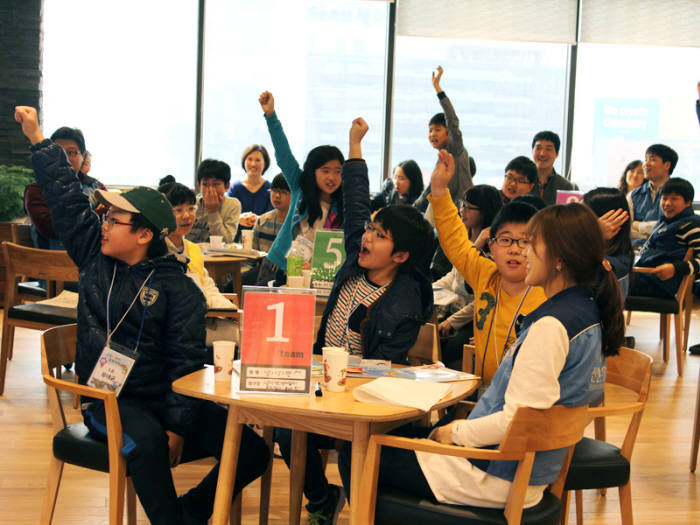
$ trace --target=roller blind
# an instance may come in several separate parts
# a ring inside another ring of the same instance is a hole
[[[397,0],[397,34],[401,36],[410,36],[456,38],[483,40],[529,41],[555,43],[574,43],[576,39],[577,0]]]

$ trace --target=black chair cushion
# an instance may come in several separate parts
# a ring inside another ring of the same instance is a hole
[[[93,438],[89,433],[88,429],[82,422],[71,425],[60,431],[54,436],[53,443],[53,453],[56,458],[66,463],[104,472],[109,472],[109,464],[107,443]]]
[[[475,525],[506,524],[503,509],[494,509],[442,504],[388,487],[380,487],[377,499],[375,518],[375,523],[383,525],[400,525],[419,524],[442,525]],[[546,490],[542,499],[536,506],[524,510],[521,523],[535,525],[558,525],[560,520],[561,504],[558,499]]]
[[[38,303],[32,303],[28,304],[24,304],[11,307],[8,313],[9,318],[14,319],[56,325],[72,324],[77,322],[77,309],[56,306]]]
[[[624,485],[628,482],[630,475],[630,465],[627,459],[622,456],[619,448],[606,442],[588,438],[583,438],[576,446],[565,484],[565,490],[574,490],[595,489],[620,486]]]
[[[651,312],[667,314],[677,314],[679,311],[679,303],[674,299],[639,296],[628,296],[625,300],[625,306],[626,310]]]
[[[17,288],[19,293],[30,296],[40,298],[46,298],[46,288],[40,285],[39,281],[29,281],[27,282],[22,282],[18,283]]]

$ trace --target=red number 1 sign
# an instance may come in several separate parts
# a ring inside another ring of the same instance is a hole
[[[241,343],[241,391],[293,393],[309,393],[313,340],[315,295],[308,293],[280,293],[279,288],[274,291],[258,288],[244,289],[244,307]]]

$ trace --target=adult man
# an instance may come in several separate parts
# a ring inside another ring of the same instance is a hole
[[[558,135],[551,131],[541,131],[534,136],[532,142],[533,160],[537,168],[538,175],[538,179],[532,193],[542,198],[547,205],[551,205],[556,204],[557,190],[569,191],[579,189],[576,185],[555,172],[553,165],[558,156],[560,145],[560,139]]]

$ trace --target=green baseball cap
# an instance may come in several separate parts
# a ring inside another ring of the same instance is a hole
[[[97,199],[105,205],[112,206],[128,212],[141,214],[157,228],[163,238],[177,228],[175,217],[171,204],[163,194],[152,188],[139,186],[123,193],[113,192],[102,190],[96,190]]]

